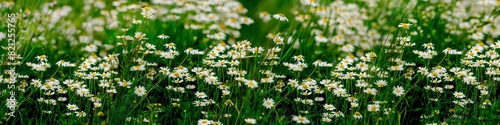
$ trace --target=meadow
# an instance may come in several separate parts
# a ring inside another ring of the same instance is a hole
[[[0,101],[0,124],[42,124],[140,125],[144,124],[159,125],[223,125],[263,124],[268,125],[307,124],[376,125],[411,124],[440,125],[500,125],[499,85],[500,81],[500,0],[287,0],[76,0],[61,1],[25,0],[7,0],[0,3]]]

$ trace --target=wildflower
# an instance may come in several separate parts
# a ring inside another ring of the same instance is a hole
[[[368,88],[362,91],[366,93],[368,94],[375,95],[377,94],[377,90],[373,88]]]
[[[322,122],[330,123],[332,120],[330,118],[324,117],[322,118]]]
[[[354,116],[354,119],[361,119],[362,117],[361,113],[358,111],[356,112],[355,112],[353,116]]]
[[[214,121],[205,119],[202,119],[198,120],[198,125],[209,125],[214,123],[212,122]]]
[[[315,41],[322,43],[324,43],[328,42],[328,39],[324,36],[320,34],[320,35],[315,36]]]
[[[271,18],[271,17],[268,12],[264,11],[265,12],[261,12],[259,15],[259,16],[263,21],[264,22],[268,22]]]
[[[337,109],[331,104],[326,104],[323,106],[326,110],[333,111],[331,110]]]
[[[147,35],[141,32],[136,32],[134,36],[136,38],[139,40],[141,40],[148,39],[144,37]]]
[[[226,34],[222,32],[220,32],[216,33],[207,35],[207,37],[213,39],[218,40],[222,40],[226,39]]]
[[[266,109],[269,109],[273,107],[275,103],[273,99],[269,98],[265,99],[264,98],[264,103],[263,104]]]
[[[132,18],[132,23],[138,25],[136,24],[141,24],[143,22],[141,20],[137,20],[134,18],[133,20]],[[127,30],[128,32],[128,29]],[[125,31],[125,30],[124,29],[124,31]]]
[[[89,92],[89,89],[85,88],[81,88],[77,90],[77,95],[82,96],[88,96]]]
[[[43,55],[38,56],[34,57],[39,61],[43,62],[47,62],[47,56]]]
[[[287,21],[288,22],[287,16],[286,18],[285,15],[281,13],[278,14],[274,14],[273,17],[274,18],[279,20],[280,21]]]
[[[225,101],[225,105],[228,106],[232,106],[233,104],[232,100],[229,99]]]
[[[252,118],[247,118],[243,120],[248,124],[256,124],[256,122],[257,124],[256,119]]]
[[[273,39],[273,40],[277,45],[281,45],[284,44],[284,38],[280,36],[275,36]]]
[[[245,81],[245,85],[246,85],[251,88],[253,89],[258,87],[258,83],[254,80],[247,80]]]
[[[253,21],[255,20],[251,20],[253,19],[246,17],[242,17],[244,18],[240,18],[240,21],[242,24],[249,25],[255,22]]]
[[[74,111],[79,109],[76,105],[72,104],[68,104],[67,107],[68,109]]]
[[[144,95],[146,91],[144,86],[137,86],[139,87],[135,87],[135,89],[134,93],[138,96],[143,96]]]
[[[400,96],[405,92],[403,91],[405,91],[403,87],[399,86],[395,86],[397,87],[394,87],[393,92],[393,94],[399,97]]]
[[[463,79],[466,84],[472,84],[476,82],[476,77],[471,75],[464,77]]]
[[[207,97],[207,95],[203,92],[196,92],[195,94],[197,98],[201,98],[202,99]]]
[[[117,83],[119,84],[119,86],[130,88],[130,85],[133,83],[129,81],[121,81]]]
[[[154,18],[155,13],[156,11],[150,7],[146,7],[142,8],[141,16],[142,15],[146,18],[148,19],[153,18]]]
[[[15,109],[15,108],[17,104],[17,100],[14,98],[15,99],[8,98],[6,104],[6,106],[10,109]]]
[[[404,70],[403,67],[403,65],[393,65],[395,66],[391,66],[389,69],[389,70],[394,71],[400,71]]]
[[[465,94],[461,92],[454,92],[453,94],[455,97],[460,99],[465,98]]]
[[[427,43],[423,45],[425,49],[434,49],[434,47],[433,43]]]
[[[412,24],[408,23],[401,23],[397,26],[404,29],[409,29]]]
[[[167,49],[176,49],[175,45],[177,44],[174,43],[168,43],[164,45]]]
[[[83,111],[79,111],[81,112],[75,112],[76,116],[79,117],[85,117],[86,115],[87,114]]]
[[[310,122],[306,117],[300,116],[294,116],[292,120],[295,121],[300,124],[309,124]]]
[[[164,35],[166,34],[162,34],[157,37],[160,39],[167,39],[171,37]]]
[[[471,37],[472,39],[477,40],[483,40],[484,38],[484,34],[481,32],[478,32],[474,33]]]
[[[299,62],[303,62],[304,61],[304,57],[302,55],[299,55],[291,57],[296,61]]]
[[[144,71],[145,69],[145,65],[135,65],[137,66],[132,66],[130,70],[131,71]]]
[[[368,111],[371,112],[378,112],[380,110],[380,106],[377,104],[369,104],[368,107]]]
[[[378,82],[377,80],[375,84],[379,87],[383,87],[387,85],[387,82],[384,80],[378,80]]]
[[[384,113],[384,115],[388,115],[394,112],[391,108],[385,108],[384,111],[383,115]]]

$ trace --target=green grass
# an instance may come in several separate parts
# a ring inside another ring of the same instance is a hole
[[[412,0],[367,2],[361,1],[340,1],[324,0],[308,5],[309,0],[291,1],[280,0],[248,1],[222,0],[218,2],[210,1],[181,1],[163,4],[152,1],[82,1],[68,2],[22,1],[0,3],[0,16],[3,20],[0,26],[1,45],[6,47],[15,39],[16,50],[0,49],[0,82],[0,97],[5,104],[0,110],[0,124],[214,124],[275,124],[500,124],[500,105],[497,101],[500,77],[500,65],[498,54],[500,46],[497,30],[500,26],[497,2],[485,4],[474,1],[444,1],[432,2]],[[9,116],[9,104],[15,107],[15,117]],[[279,21],[274,14],[282,14],[289,21]],[[16,52],[19,58],[9,61],[9,53]],[[169,38],[160,38],[161,33]],[[269,16],[262,19],[264,12]],[[15,38],[8,36],[15,33]]]

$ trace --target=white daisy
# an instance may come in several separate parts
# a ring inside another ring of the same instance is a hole
[[[267,108],[265,109],[269,109],[273,107],[275,103],[273,99],[269,98],[265,99],[264,100],[263,106]]]
[[[145,87],[141,86],[137,86],[136,88],[135,86],[135,90],[134,93],[138,96],[143,96],[146,92],[146,91]]]
[[[400,96],[405,92],[403,91],[405,91],[403,87],[399,86],[395,86],[397,87],[394,87],[393,94],[394,94],[399,97]]]

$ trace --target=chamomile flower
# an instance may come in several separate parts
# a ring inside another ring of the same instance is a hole
[[[160,39],[166,39],[170,38],[170,37],[164,34],[162,34],[157,37]]]
[[[277,45],[281,45],[284,44],[284,38],[280,36],[275,36],[273,39],[273,40]]]
[[[205,119],[202,119],[198,120],[198,125],[209,125],[214,123],[212,122],[214,121]]]
[[[76,105],[72,104],[68,104],[66,107],[70,110],[74,111],[79,109]]]
[[[135,86],[135,90],[134,93],[138,96],[143,96],[146,92],[146,90],[144,86],[137,86],[136,88]]]
[[[247,80],[245,81],[245,85],[246,85],[251,88],[254,89],[258,87],[258,83],[254,80]]]
[[[412,24],[408,23],[401,23],[397,26],[404,29],[409,29]]]
[[[264,11],[265,12],[261,12],[260,11],[259,16],[263,21],[264,22],[268,22],[271,18],[271,16],[268,12]]]
[[[130,69],[130,71],[144,71],[145,69],[145,65],[135,65],[137,66],[132,66]]]
[[[264,100],[263,106],[267,109],[271,109],[274,105],[275,103],[273,99],[269,98],[265,99]]]
[[[119,86],[130,88],[130,85],[133,83],[129,81],[121,81],[117,83],[119,84]]]
[[[203,92],[196,92],[195,94],[197,98],[198,98],[202,99],[207,97],[207,95]]]
[[[281,13],[277,13],[279,14],[275,14],[274,13],[273,18],[280,20],[278,21],[287,21],[288,22],[287,16],[286,18],[285,15]]]
[[[39,61],[42,62],[47,62],[47,56],[43,55],[41,55],[39,56],[34,57]]]
[[[405,92],[403,91],[405,91],[403,87],[399,86],[395,86],[397,87],[394,87],[393,92],[393,94],[399,97],[400,96]]]
[[[337,109],[331,104],[325,104],[323,107],[327,110],[331,111]]]
[[[309,124],[310,122],[307,118],[299,115],[300,116],[294,116],[292,120],[297,122],[299,124]]]
[[[378,82],[377,80],[375,84],[379,87],[383,87],[387,85],[387,82],[384,80],[378,80]]]
[[[256,119],[252,118],[248,118],[244,119],[245,123],[250,124],[256,124],[257,123]]]
[[[380,105],[376,104],[369,104],[368,107],[367,106],[369,112],[378,112],[380,109]]]
[[[14,99],[8,98],[6,102],[6,106],[10,109],[15,109],[15,108],[17,105],[17,101],[14,97]]]
[[[85,117],[86,115],[87,114],[83,111],[79,111],[81,112],[73,112],[75,113],[77,117]]]
[[[460,99],[465,98],[465,94],[462,92],[454,92],[453,94],[455,97]]]
[[[362,114],[358,111],[356,112],[355,112],[353,116],[355,120],[356,119],[361,119],[362,118]]]
[[[147,35],[141,32],[136,32],[134,36],[136,38],[139,40],[143,40],[148,39],[144,37]]]

